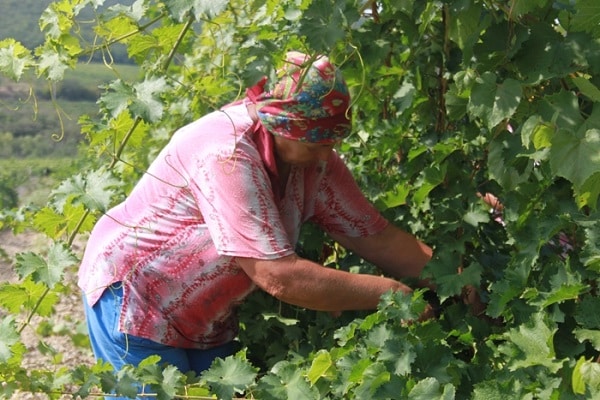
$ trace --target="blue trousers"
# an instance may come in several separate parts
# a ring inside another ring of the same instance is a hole
[[[84,297],[85,312],[91,345],[96,359],[110,363],[116,372],[126,364],[138,365],[144,359],[152,355],[159,355],[162,362],[176,366],[183,374],[193,370],[197,375],[208,368],[216,357],[224,358],[238,351],[238,344],[234,341],[221,346],[205,350],[193,349],[183,349],[165,345],[146,339],[123,333],[118,330],[118,322],[120,317],[123,291],[120,283],[116,283],[105,290],[102,296],[95,305],[91,308]]]

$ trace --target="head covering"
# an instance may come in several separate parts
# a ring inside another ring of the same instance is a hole
[[[271,92],[260,94],[252,100],[256,104],[257,114],[261,124],[269,132],[287,139],[313,143],[321,143],[326,144],[339,142],[351,132],[350,94],[340,71],[332,65],[326,56],[319,56],[312,58],[302,53],[296,52],[288,52],[286,59],[286,63],[280,71],[282,76],[274,86]]]
[[[253,128],[253,138],[271,182],[275,198],[281,198],[278,169],[275,156],[273,134],[292,140],[314,143],[329,144],[338,142],[350,134],[351,128],[350,98],[348,88],[339,70],[333,66],[325,56],[310,57],[298,52],[288,52],[286,59],[286,65],[279,71],[282,76],[276,83],[271,91],[266,91],[267,77],[263,78],[255,85],[247,89],[244,101],[255,104],[258,118]]]

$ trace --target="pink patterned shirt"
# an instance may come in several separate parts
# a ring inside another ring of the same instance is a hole
[[[244,104],[216,111],[180,129],[160,153],[125,201],[112,209],[98,221],[88,242],[79,272],[79,285],[92,306],[110,284],[123,281],[123,306],[119,325],[122,332],[176,347],[205,349],[226,343],[236,337],[238,326],[235,309],[256,286],[236,263],[235,257],[249,257],[259,259],[276,259],[292,254],[303,223],[311,219],[328,232],[349,236],[367,236],[380,231],[388,224],[364,197],[341,159],[334,153],[328,162],[308,168],[292,168],[283,198],[277,203],[272,193],[270,181],[251,135],[253,123]]]

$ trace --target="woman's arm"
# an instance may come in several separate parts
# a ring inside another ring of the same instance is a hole
[[[382,294],[390,290],[403,292],[408,294],[412,291],[409,287],[398,281],[384,277],[362,274],[356,274],[330,268],[326,268],[309,260],[301,258],[296,255],[292,255],[274,260],[261,260],[249,258],[236,258],[237,262],[258,287],[282,301],[295,305],[321,311],[363,310],[375,309]]]
[[[340,243],[344,247],[358,254],[358,255],[379,267],[382,271],[391,276],[398,279],[410,277],[415,278],[419,277],[425,265],[432,258],[432,249],[427,245],[420,241],[410,234],[400,229],[392,224],[388,224],[386,228],[377,234],[365,237],[351,237],[332,235],[333,239]]]

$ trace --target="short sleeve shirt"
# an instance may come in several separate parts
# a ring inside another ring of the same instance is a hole
[[[98,221],[88,241],[79,272],[78,282],[90,305],[94,305],[106,288],[116,282],[123,282],[123,306],[118,327],[123,332],[175,347],[206,349],[232,341],[239,329],[235,309],[256,287],[236,262],[236,257],[275,259],[293,254],[302,224],[311,219],[329,233],[355,237],[372,235],[382,230],[388,223],[363,196],[342,160],[335,152],[328,161],[306,168],[292,168],[283,198],[275,200],[268,175],[252,137],[253,121],[243,104],[214,112],[180,129],[158,155],[126,200],[112,209]]]

